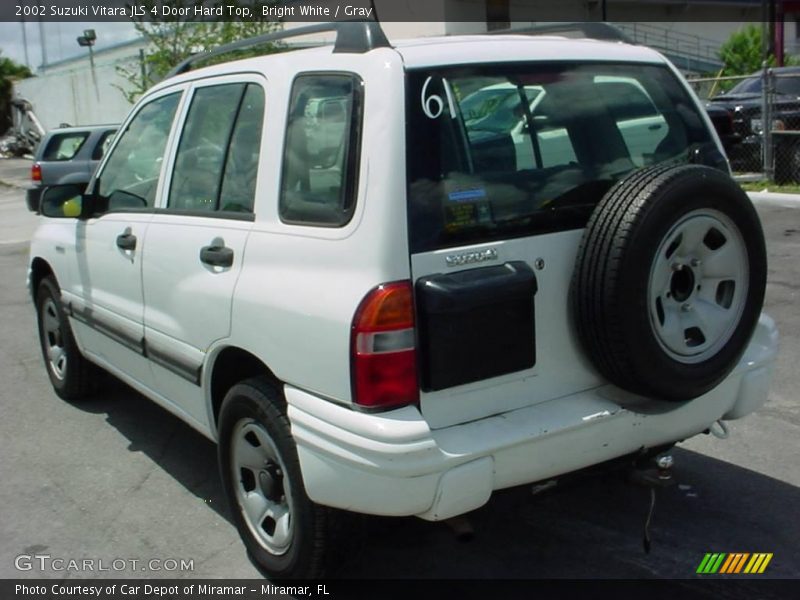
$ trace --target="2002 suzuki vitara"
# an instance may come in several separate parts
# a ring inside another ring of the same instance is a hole
[[[654,50],[618,42],[523,35],[430,38],[389,44],[377,23],[338,23],[311,27],[338,31],[335,44],[191,69],[193,59],[147,93],[133,109],[86,189],[61,185],[45,189],[39,210],[46,218],[32,241],[29,278],[47,371],[57,394],[73,402],[90,392],[96,367],[111,372],[218,443],[222,481],[238,530],[254,560],[272,577],[319,575],[336,510],[443,520],[486,504],[494,490],[549,478],[621,456],[664,447],[751,412],[764,403],[778,338],[773,320],[761,314],[766,278],[765,238],[751,201],[731,179],[718,138],[698,101],[676,69]]]

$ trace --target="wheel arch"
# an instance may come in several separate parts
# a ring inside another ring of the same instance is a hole
[[[215,436],[218,428],[218,419],[221,406],[226,394],[233,386],[242,381],[254,377],[265,377],[280,388],[281,382],[267,365],[254,354],[240,347],[231,345],[216,349],[206,365],[206,371],[208,375],[207,387],[208,391],[207,397],[209,409],[210,429]]]
[[[37,291],[42,280],[48,276],[52,276],[55,280],[55,275],[52,267],[46,260],[40,257],[36,257],[32,259],[30,266],[30,291],[32,299],[35,303]]]

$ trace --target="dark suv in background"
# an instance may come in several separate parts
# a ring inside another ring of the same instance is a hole
[[[34,162],[31,168],[31,179],[33,186],[27,190],[27,202],[29,210],[37,210],[42,190],[49,185],[70,183],[79,184],[87,184],[92,174],[108,148],[119,125],[97,125],[95,126],[58,128],[49,131],[38,146],[34,156]]]
[[[732,134],[740,139],[740,143],[728,144],[723,140],[733,171],[740,172],[760,171],[762,163],[762,136],[763,132],[762,103],[763,75],[759,72],[740,82],[729,91],[712,98],[709,103],[709,112],[719,132],[718,121],[713,119],[713,114],[719,114],[719,108],[726,109],[731,117]],[[779,131],[800,131],[800,67],[779,67],[772,69],[774,80],[774,93],[772,99],[772,129]],[[788,134],[775,136],[775,176],[778,181],[800,181],[800,138]]]

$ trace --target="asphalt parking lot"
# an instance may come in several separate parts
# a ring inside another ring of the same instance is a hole
[[[705,552],[774,552],[774,557],[763,577],[800,578],[800,415],[798,358],[800,349],[800,199],[759,200],[757,204],[767,233],[770,262],[766,309],[778,322],[782,343],[768,405],[752,416],[732,423],[730,440],[703,435],[680,444],[674,452],[677,486],[659,491],[652,527],[653,547],[648,555],[642,549],[642,531],[649,502],[649,491],[629,483],[620,474],[588,475],[536,495],[527,487],[498,492],[488,505],[467,516],[475,534],[469,542],[459,539],[448,525],[413,519],[368,518],[353,524],[357,550],[340,567],[338,576],[396,578],[692,578]],[[26,244],[37,218],[25,212],[22,186],[27,174],[27,161],[0,161],[0,273],[0,382],[0,578],[55,577],[126,577],[251,578],[260,576],[248,559],[227,513],[217,473],[215,447],[200,434],[119,382],[109,381],[101,394],[87,404],[71,405],[60,401],[51,390],[37,345],[35,316],[25,288]],[[126,560],[124,570],[67,572],[38,567],[18,571],[16,557],[35,554],[67,559]],[[192,561],[192,569],[172,571],[165,568],[167,560]],[[162,568],[141,567],[154,558]]]

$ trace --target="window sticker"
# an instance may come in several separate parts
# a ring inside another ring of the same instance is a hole
[[[456,190],[449,193],[444,208],[445,227],[447,231],[452,232],[479,225],[487,225],[492,223],[491,208],[485,188],[473,188]]]

